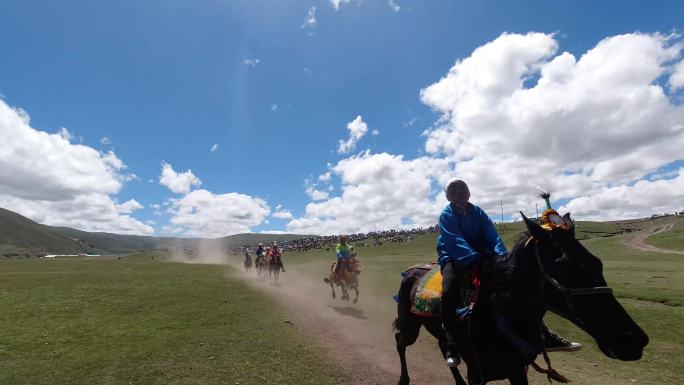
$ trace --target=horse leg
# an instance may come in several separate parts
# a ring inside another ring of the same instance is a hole
[[[426,322],[425,326],[429,333],[433,335],[437,339],[440,350],[444,358],[446,359],[446,349],[447,345],[445,333],[440,322],[433,322],[429,324]],[[457,385],[467,385],[458,368],[450,368],[455,381]]]
[[[528,381],[527,372],[525,367],[522,367],[512,375],[509,379],[511,385],[529,385]]]
[[[353,301],[354,305],[355,304],[358,302],[359,294],[358,286],[353,286],[353,287],[355,291],[355,297]]]
[[[398,385],[408,385],[410,382],[406,360],[406,348],[416,342],[419,333],[421,324],[418,322],[410,322],[408,318],[404,318],[397,323],[398,330],[395,334],[396,348],[399,355],[401,366],[401,373]]]
[[[332,298],[335,299],[336,297],[336,295],[334,285],[334,275],[332,272],[329,277],[328,282],[330,285],[331,290],[332,294]]]

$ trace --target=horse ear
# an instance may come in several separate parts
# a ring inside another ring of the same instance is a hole
[[[528,218],[521,212],[520,213],[525,223],[529,233],[538,240],[543,240],[549,238],[548,232],[545,230],[538,224]]]
[[[567,226],[568,232],[569,230],[574,239],[575,237],[575,223],[571,218],[569,212],[565,214],[564,214],[562,218],[566,224]]]

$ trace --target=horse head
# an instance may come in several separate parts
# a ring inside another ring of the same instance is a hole
[[[534,252],[545,280],[544,291],[549,309],[572,322],[592,336],[603,353],[608,357],[625,361],[637,360],[642,357],[644,347],[648,344],[649,338],[644,332],[632,319],[617,300],[608,286],[603,275],[603,263],[589,251],[575,238],[573,222],[568,213],[561,218],[563,225],[543,227],[522,215],[529,233],[535,239]]]

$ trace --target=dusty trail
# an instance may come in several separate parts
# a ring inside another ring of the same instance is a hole
[[[641,230],[635,236],[625,240],[624,243],[630,247],[638,250],[652,252],[676,254],[684,255],[684,251],[664,249],[651,245],[645,242],[645,239],[653,235],[670,230],[675,225],[672,223],[671,223],[660,226],[652,227]]]
[[[329,287],[323,283],[324,269],[320,275],[320,280],[313,279],[311,275],[298,272],[293,269],[306,269],[306,265],[299,265],[281,274],[277,284],[268,279],[257,277],[255,272],[246,275],[241,269],[230,273],[232,277],[237,276],[248,282],[254,287],[274,297],[287,309],[288,315],[283,317],[284,321],[289,321],[302,333],[311,337],[314,343],[322,347],[327,354],[326,360],[333,363],[346,384],[370,385],[375,384],[396,384],[399,377],[399,363],[394,344],[394,333],[390,326],[395,317],[396,308],[391,298],[378,298],[362,284],[359,303],[354,305],[347,301],[339,301],[340,291],[336,300],[331,298]],[[417,344],[409,349],[408,362],[413,384],[448,384],[453,382],[451,375],[443,362],[434,339],[426,333]]]

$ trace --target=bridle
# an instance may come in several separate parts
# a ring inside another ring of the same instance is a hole
[[[570,288],[566,287],[556,280],[556,279],[545,272],[538,249],[537,241],[533,239],[533,236],[530,236],[524,245],[528,245],[533,240],[536,260],[542,276],[541,288],[543,296],[544,281],[549,283],[563,295],[567,304],[570,318],[575,322],[582,323],[577,317],[575,312],[574,297],[577,296],[604,295],[613,293],[612,287],[606,286],[599,286],[580,288]]]

